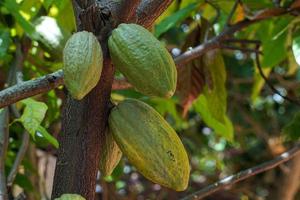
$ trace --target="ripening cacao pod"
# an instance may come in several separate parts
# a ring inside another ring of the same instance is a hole
[[[112,61],[115,66],[139,92],[149,96],[170,97],[174,94],[176,88],[177,76],[176,66],[171,56],[162,43],[158,40],[147,30],[141,26],[134,24],[120,24],[117,28],[113,30],[108,42],[109,49]]]
[[[114,139],[110,130],[108,128],[106,134],[105,138],[100,154],[100,158],[99,169],[101,173],[103,176],[107,176],[111,175],[111,174],[119,162],[122,157],[122,153]]]
[[[83,98],[87,94],[95,87],[100,79],[101,74],[103,65],[103,59],[102,50],[98,41],[96,37],[92,33],[85,31],[81,31],[83,32],[78,32],[72,35],[66,44],[63,53],[63,60],[64,64],[63,68],[64,74],[64,79],[65,85],[73,98],[79,100]]]
[[[123,153],[128,159],[131,164],[137,168],[137,170],[147,178],[154,182],[177,191],[181,191],[185,190],[188,184],[190,170],[188,157],[184,147],[179,137],[169,124],[150,106],[140,101],[131,99],[128,99],[123,101],[113,108],[109,116],[109,124],[115,140]]]

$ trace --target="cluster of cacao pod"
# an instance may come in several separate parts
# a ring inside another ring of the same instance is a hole
[[[110,175],[120,160],[123,154],[127,157],[130,163],[142,174],[147,178],[154,182],[172,189],[179,191],[185,190],[188,184],[190,168],[187,154],[184,147],[177,134],[158,112],[148,105],[138,100],[130,99],[126,99],[114,107],[111,111],[109,117],[109,126],[107,130],[107,136],[102,149],[99,169],[103,175]],[[134,87],[138,91],[145,95],[169,98],[174,94],[176,87],[177,73],[175,64],[171,56],[160,41],[158,41],[147,29],[135,24],[120,24],[112,33],[108,41],[108,45],[111,58],[114,65],[126,78]],[[102,69],[103,61],[101,48],[95,36],[91,33],[84,31],[73,35],[66,44],[64,51],[64,76],[65,84],[70,93],[73,98],[80,100],[94,88],[100,79]]]

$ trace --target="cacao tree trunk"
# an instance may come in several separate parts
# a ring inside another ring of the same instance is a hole
[[[64,105],[64,109],[62,119],[62,134],[60,138],[60,147],[58,151],[58,155],[53,184],[52,199],[60,196],[65,193],[74,193],[79,194],[89,200],[95,199],[96,178],[98,169],[100,152],[102,146],[101,141],[105,141],[105,130],[107,122],[109,107],[109,102],[113,78],[114,69],[108,56],[108,51],[105,44],[107,41],[103,40],[101,43],[104,55],[104,59],[103,68],[100,81],[97,85],[82,101],[73,100],[69,94]],[[93,27],[89,24],[83,26],[77,21],[77,30],[85,29],[85,27]],[[88,1],[82,1],[81,6],[88,7]],[[80,13],[75,12],[78,21]],[[76,0],[74,0],[73,5],[78,5]],[[90,23],[101,23],[95,21]],[[75,7],[74,11],[79,11]],[[95,30],[87,30],[91,32]]]

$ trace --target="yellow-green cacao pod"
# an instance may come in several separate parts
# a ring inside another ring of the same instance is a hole
[[[65,85],[73,98],[79,100],[83,98],[87,94],[95,87],[100,79],[101,74],[103,65],[103,59],[102,50],[98,41],[96,37],[92,33],[85,31],[81,31],[83,32],[78,32],[72,35],[66,44],[63,53],[63,60],[64,64],[63,68],[64,74],[64,79]]]
[[[107,176],[111,175],[111,174],[119,162],[122,157],[122,153],[114,139],[110,130],[108,128],[107,131],[106,136],[104,141],[103,146],[100,153],[100,158],[99,169],[101,173],[103,176]]]
[[[115,140],[123,153],[128,159],[131,164],[136,167],[138,171],[150,180],[154,182],[177,191],[181,191],[185,190],[188,184],[190,168],[187,154],[183,145],[179,137],[169,124],[150,106],[138,100],[130,99],[123,101],[113,108],[109,117],[109,124]]]
[[[64,194],[58,198],[55,198],[55,200],[87,200],[81,196],[77,194]]]
[[[149,96],[167,97],[171,97],[174,93],[176,89],[177,75],[176,67],[172,57],[160,41],[155,38],[150,32],[141,26],[134,24],[120,24],[117,28],[113,30],[108,42],[109,49],[112,61],[115,66],[139,92]]]

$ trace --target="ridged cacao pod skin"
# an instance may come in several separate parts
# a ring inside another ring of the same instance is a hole
[[[103,57],[102,50],[98,41],[96,37],[92,33],[85,31],[81,31],[83,32],[78,32],[72,35],[66,44],[63,53],[63,59],[64,65],[63,69],[64,73],[64,79],[65,85],[73,98],[80,100],[92,90],[97,84],[100,79],[101,74],[103,65]]]
[[[147,30],[141,26],[134,24],[120,24],[117,28],[113,30],[108,42],[108,44],[112,61],[115,66],[139,92],[149,96],[167,97],[171,97],[174,93],[176,89],[177,73],[175,64],[171,56],[162,43],[158,40]]]
[[[113,108],[109,117],[109,125],[110,127],[116,142],[123,153],[128,159],[131,164],[137,168],[137,170],[147,178],[154,182],[177,191],[181,191],[185,190],[188,184],[190,170],[188,157],[184,147],[179,137],[169,124],[163,119],[158,112],[148,105],[137,100],[129,99],[123,101]]]
[[[106,176],[112,175],[111,174],[119,162],[122,157],[122,153],[120,149],[115,141],[111,132],[108,128],[107,130],[106,135],[103,145],[103,146],[100,153],[100,158],[99,169],[101,173],[101,175]]]

